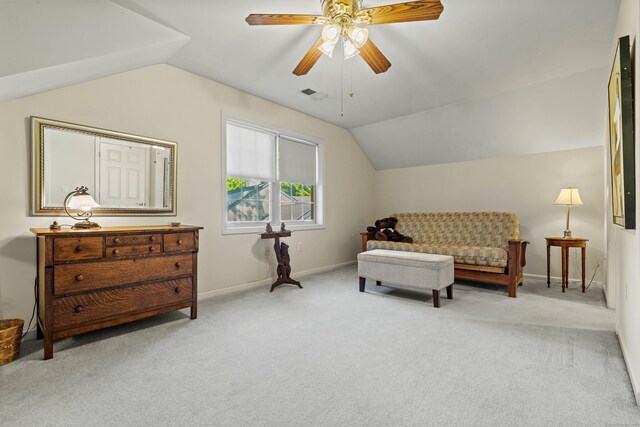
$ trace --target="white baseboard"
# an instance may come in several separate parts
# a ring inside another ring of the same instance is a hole
[[[247,290],[257,288],[265,285],[269,286],[277,279],[275,276],[258,281],[235,285],[219,289],[199,293],[198,298],[199,300],[211,298]],[[297,271],[293,272],[293,276],[300,278],[320,273],[355,264],[357,261],[352,261],[302,271]]]
[[[536,274],[524,273],[522,277],[526,277],[544,280],[546,281],[547,275],[542,275]],[[604,282],[600,282],[593,279],[592,285],[602,289],[604,289],[605,285]],[[560,282],[562,281],[561,277],[552,276],[549,278],[555,282]],[[569,283],[581,283],[581,279],[573,279],[569,278]],[[587,285],[590,283],[586,280],[585,285]]]
[[[618,338],[618,340],[627,369],[635,399],[636,400],[636,404],[640,406],[640,392],[638,380],[634,378],[633,374],[634,370],[631,368],[632,366],[630,359],[628,358],[626,349],[623,341],[620,336],[617,330],[616,335]]]

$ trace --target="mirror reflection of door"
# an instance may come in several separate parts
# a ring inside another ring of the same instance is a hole
[[[113,207],[143,208],[149,205],[148,194],[149,194],[147,175],[149,167],[149,147],[142,147],[138,144],[131,144],[121,141],[114,141],[104,138],[99,138],[100,166],[99,173],[98,199],[102,205]]]
[[[172,211],[175,194],[175,189],[173,185],[175,169],[175,150],[169,142],[159,141],[137,141],[133,135],[130,139],[72,129],[57,127],[44,127],[34,135],[42,137],[37,148],[42,160],[34,166],[42,175],[35,174],[34,181],[40,184],[38,200],[41,206],[48,209],[62,207],[65,196],[76,187],[85,186],[89,187],[89,192],[103,209],[133,210],[145,212],[153,210]]]

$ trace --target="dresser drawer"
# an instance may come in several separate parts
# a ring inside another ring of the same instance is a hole
[[[177,255],[131,259],[127,259],[99,262],[88,262],[71,264],[54,265],[54,292],[56,296],[83,291],[94,290],[142,282],[173,278],[192,274],[192,254]]]
[[[161,252],[161,244],[144,244],[146,245],[130,246],[119,246],[107,248],[106,253],[106,258],[117,258],[135,256],[149,255],[153,255],[157,254]]]
[[[162,234],[142,234],[138,235],[114,236],[106,236],[106,247],[119,246],[128,246],[139,245],[156,244],[160,244],[162,240]]]
[[[191,251],[196,248],[195,240],[195,236],[193,232],[186,233],[173,233],[164,235],[164,252],[174,252]]]
[[[95,292],[87,294],[57,298],[53,301],[54,326],[56,330],[79,326],[115,317],[153,309],[164,306],[192,300],[192,281],[190,277],[162,282]]]
[[[68,238],[60,237],[54,239],[53,257],[54,262],[59,261],[85,260],[90,259],[98,259],[103,257],[103,237],[88,237],[76,238],[70,237]]]

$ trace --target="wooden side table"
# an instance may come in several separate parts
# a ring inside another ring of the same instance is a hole
[[[550,252],[551,246],[561,247],[562,269],[562,291],[563,293],[568,286],[569,258],[569,248],[581,248],[582,268],[582,292],[585,293],[585,272],[586,250],[586,246],[588,239],[574,237],[570,238],[556,237],[546,237],[547,253],[547,283],[550,288]]]

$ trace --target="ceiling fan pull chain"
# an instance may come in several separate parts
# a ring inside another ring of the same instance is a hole
[[[343,59],[344,55],[344,44],[341,44],[342,53],[340,56],[341,63],[340,70],[341,75],[340,82],[340,93],[341,111],[340,116],[344,118],[344,64],[345,60]]]
[[[350,78],[350,86],[349,97],[353,98],[354,97],[353,86],[353,65],[350,64],[349,66]]]

